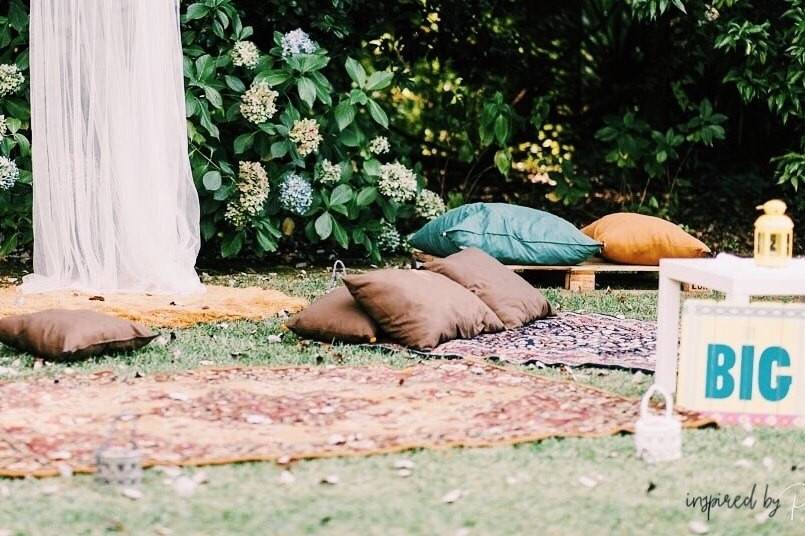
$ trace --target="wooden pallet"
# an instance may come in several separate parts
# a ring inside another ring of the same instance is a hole
[[[637,265],[626,265],[610,263],[600,258],[595,257],[580,264],[571,266],[535,265],[506,265],[515,272],[563,272],[565,276],[564,288],[573,292],[586,292],[595,290],[596,274],[655,273],[659,272],[659,266]],[[439,258],[415,249],[413,255],[413,267],[418,268],[421,264]],[[682,290],[689,291],[699,291],[703,289],[687,286]]]

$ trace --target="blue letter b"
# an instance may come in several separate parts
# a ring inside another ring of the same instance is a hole
[[[735,386],[735,382],[730,372],[736,361],[735,351],[730,347],[722,344],[709,344],[707,356],[706,398],[721,399],[728,398],[732,393]]]

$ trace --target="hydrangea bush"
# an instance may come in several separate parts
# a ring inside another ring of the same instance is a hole
[[[187,5],[182,20],[186,98],[191,164],[202,204],[202,234],[209,253],[211,245],[224,257],[267,254],[278,250],[284,244],[309,244],[311,248],[334,247],[380,259],[382,254],[397,251],[402,241],[398,228],[409,229],[437,212],[431,199],[431,210],[422,210],[418,199],[426,181],[404,156],[396,153],[386,133],[390,122],[382,104],[384,94],[393,88],[393,74],[348,57],[335,61],[305,29],[283,28],[270,37],[253,35],[253,28],[245,25],[234,0],[201,0]],[[8,9],[0,8],[0,240],[0,256],[32,241],[31,218],[30,108],[28,94],[28,9],[21,0],[11,0]],[[256,43],[273,42],[271,50],[261,50]],[[336,88],[330,79],[343,82]]]
[[[313,244],[323,243],[364,253],[376,260],[399,249],[402,242],[398,228],[408,228],[443,211],[445,206],[429,194],[418,209],[417,201],[426,181],[407,160],[396,154],[386,134],[390,121],[380,98],[393,87],[393,74],[350,58],[336,62],[303,28],[274,33],[271,50],[259,50],[251,27],[243,25],[240,14],[231,0],[206,0],[189,5],[185,17],[185,67],[192,164],[202,198],[202,229],[205,240],[218,242],[222,256],[231,257],[245,251],[266,254],[277,250],[286,238]],[[349,80],[345,87],[335,88],[331,80]]]

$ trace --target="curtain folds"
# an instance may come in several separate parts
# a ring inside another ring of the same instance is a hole
[[[31,0],[31,83],[34,195],[34,273],[24,279],[23,292],[34,292],[66,288],[96,292],[196,293],[203,290],[194,267],[199,248],[199,203],[189,166],[183,82],[178,0]]]

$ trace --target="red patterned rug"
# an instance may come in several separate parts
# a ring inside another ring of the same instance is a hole
[[[381,367],[331,367],[206,369],[138,378],[122,378],[108,372],[0,384],[0,476],[46,476],[59,474],[59,468],[68,465],[76,472],[93,472],[94,452],[104,442],[114,418],[124,412],[139,415],[136,439],[148,466],[169,464],[190,465],[217,464],[244,461],[293,459],[385,453],[420,447],[485,446],[532,441],[557,436],[603,436],[631,430],[639,412],[637,401],[586,386],[476,362],[456,361],[427,363],[404,369]],[[697,414],[682,413],[684,426],[697,427],[713,422]]]

